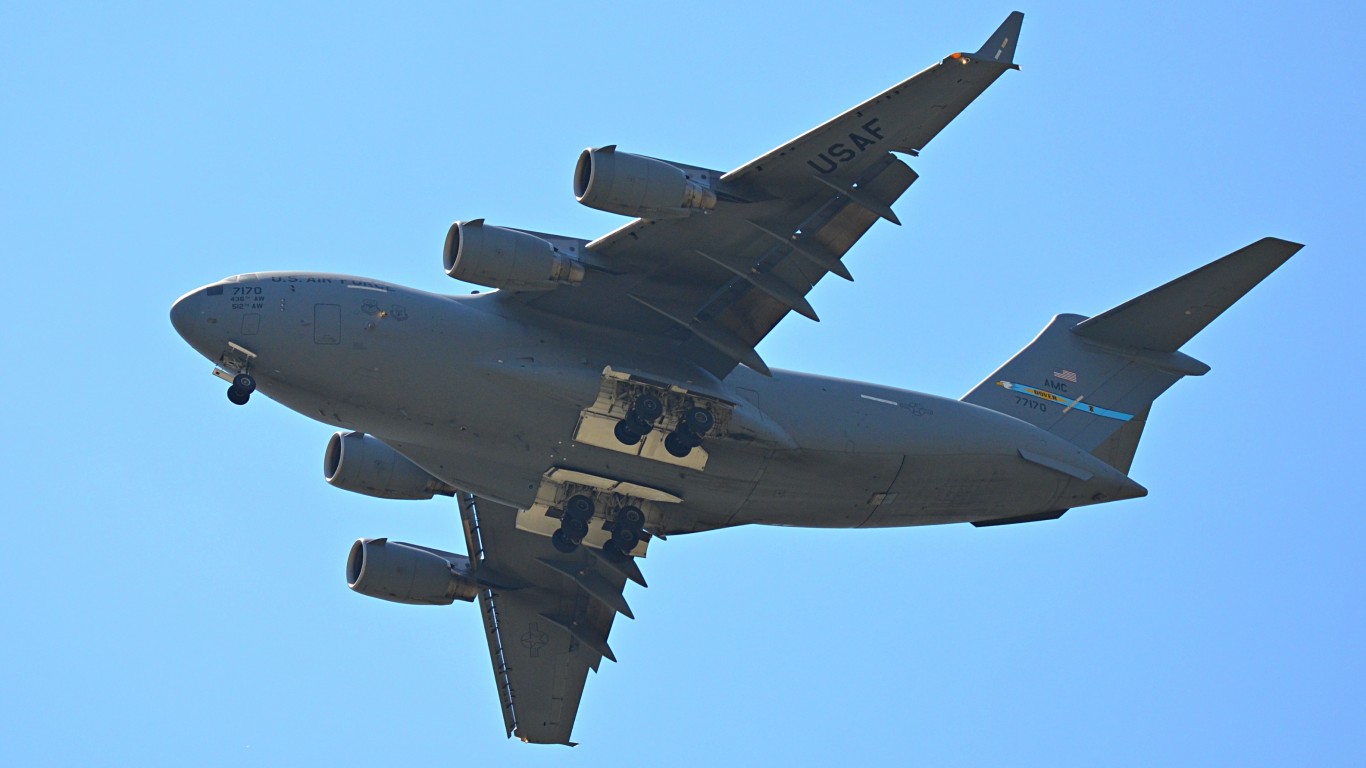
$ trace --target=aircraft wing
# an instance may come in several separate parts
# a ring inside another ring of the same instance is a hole
[[[754,348],[790,310],[818,320],[805,296],[827,272],[853,279],[841,257],[879,218],[900,224],[891,207],[918,175],[893,153],[914,155],[1006,70],[1014,68],[1013,55],[1024,15],[1015,11],[976,53],[956,53],[816,128],[727,173],[692,169],[714,180],[718,204],[711,210],[680,218],[638,219],[586,245],[594,268],[578,288],[540,293],[510,293],[507,300],[578,320],[660,336],[678,344],[684,355],[721,379],[740,362],[766,375],[769,371]]]
[[[517,509],[462,493],[461,516],[473,569],[492,583],[507,584],[508,588],[485,589],[478,597],[507,733],[528,742],[572,745],[571,733],[589,669],[596,671],[603,657],[616,661],[606,640],[616,613],[632,614],[622,594],[627,578],[645,584],[633,559],[614,565],[586,546],[569,555],[556,551],[549,538],[515,528]]]

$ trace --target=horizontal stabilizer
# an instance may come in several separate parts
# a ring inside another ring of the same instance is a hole
[[[1265,238],[1110,310],[1080,323],[1072,331],[1079,336],[1111,346],[1173,353],[1304,246],[1276,238]]]
[[[1011,13],[1003,23],[974,55],[975,57],[994,61],[1001,64],[1013,66],[1013,57],[1022,26],[1023,12],[1016,11]]]

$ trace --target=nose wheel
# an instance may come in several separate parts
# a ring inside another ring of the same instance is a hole
[[[232,382],[227,391],[227,397],[234,405],[245,405],[256,388],[256,383],[253,377],[246,373],[240,373],[233,377]]]
[[[220,356],[216,366],[212,372],[215,377],[228,381],[230,385],[227,391],[227,398],[235,405],[245,405],[257,387],[256,381],[249,373],[256,358],[256,353],[234,342],[228,342],[227,347]],[[230,371],[238,371],[235,375]]]

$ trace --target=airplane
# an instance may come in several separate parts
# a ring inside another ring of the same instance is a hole
[[[1303,246],[1266,237],[1097,316],[1059,314],[1021,351],[958,400],[869,383],[768,368],[755,349],[789,313],[819,319],[806,295],[828,272],[851,281],[844,254],[879,220],[899,223],[892,206],[918,176],[907,163],[1014,63],[1023,14],[1015,11],[976,52],[956,52],[861,104],[727,173],[624,152],[611,145],[582,151],[572,177],[577,202],[633,219],[594,241],[462,220],[447,232],[442,262],[449,277],[498,290],[472,295],[439,295],[374,279],[310,272],[261,272],[233,276],[186,293],[171,308],[171,324],[228,384],[228,399],[243,406],[257,391],[305,416],[339,428],[325,447],[324,477],[334,487],[385,499],[456,498],[465,538],[465,554],[381,538],[356,540],[345,564],[348,586],[366,596],[419,606],[478,601],[507,735],[529,742],[573,745],[572,730],[589,670],[616,658],[607,638],[616,614],[635,618],[624,594],[627,581],[647,585],[637,561],[668,536],[753,524],[846,529],[962,523],[990,526],[1057,519],[1070,509],[1144,496],[1148,491],[1127,475],[1154,400],[1178,380],[1210,371],[1179,348]]]

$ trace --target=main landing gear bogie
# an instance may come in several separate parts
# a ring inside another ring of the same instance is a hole
[[[687,410],[680,419],[677,427],[664,440],[665,449],[675,457],[684,458],[695,448],[701,445],[704,436],[714,427],[715,419],[711,412],[702,407],[694,407]]]
[[[619,561],[627,557],[646,536],[644,528],[646,520],[644,512],[637,506],[627,505],[618,509],[610,529],[611,537],[602,545],[602,553],[610,560]],[[552,535],[552,543],[557,550],[567,554],[576,551],[588,533],[595,507],[592,499],[585,495],[580,494],[571,497],[565,504],[561,517],[561,525]]]
[[[645,518],[644,512],[638,507],[630,505],[619,508],[617,512],[610,539],[602,546],[602,552],[607,559],[618,562],[630,556],[629,555],[646,535],[644,530]]]
[[[673,456],[683,458],[689,455],[693,449],[701,445],[704,437],[715,427],[715,416],[706,408],[694,406],[683,412],[674,430],[667,435],[664,441],[665,448]],[[664,403],[655,396],[646,394],[638,397],[624,418],[615,425],[614,434],[618,441],[627,446],[635,446],[653,429],[653,425],[664,413]]]
[[[592,499],[587,496],[580,494],[571,497],[566,503],[562,515],[560,528],[552,535],[552,542],[559,551],[566,553],[575,551],[589,531],[589,524],[595,509]]]
[[[642,510],[634,506],[625,506],[618,510],[615,522],[613,526],[610,542],[614,547],[623,553],[628,553],[634,549],[644,536],[644,530],[645,516]]]
[[[653,423],[658,420],[663,413],[663,402],[658,398],[649,394],[638,397],[624,419],[618,423],[614,429],[615,436],[622,444],[633,446],[639,443],[642,438],[651,431]]]

